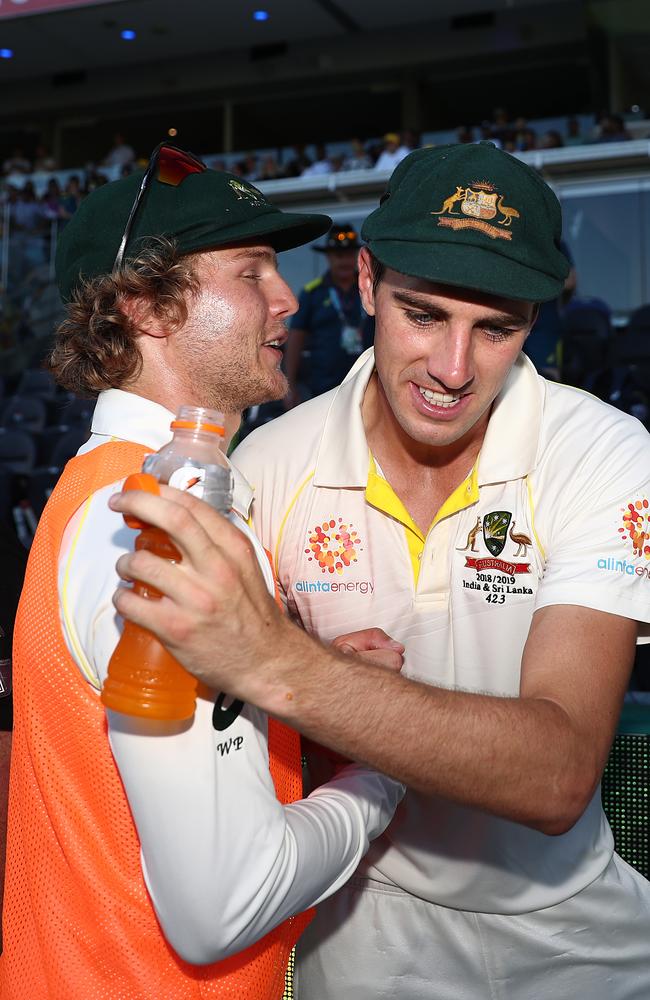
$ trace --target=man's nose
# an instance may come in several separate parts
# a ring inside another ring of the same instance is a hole
[[[279,273],[276,274],[269,305],[271,311],[274,316],[290,316],[296,313],[298,309],[298,302],[296,297],[287,283]]]
[[[450,324],[445,330],[442,338],[436,338],[436,344],[432,348],[428,363],[428,371],[431,376],[447,388],[453,390],[461,390],[470,384],[474,378],[473,345],[472,330],[463,324]]]

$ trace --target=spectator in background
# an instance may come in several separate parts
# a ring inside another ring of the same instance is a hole
[[[258,180],[263,181],[274,180],[284,176],[283,172],[274,156],[270,155],[262,160],[259,171]],[[213,169],[217,169],[213,165]]]
[[[563,313],[575,293],[577,282],[576,268],[568,246],[563,239],[560,246],[570,265],[570,270],[565,280],[561,295],[557,298],[540,304],[537,317],[531,331],[524,345],[523,350],[533,362],[539,373],[555,380],[559,380],[560,366],[560,347],[563,331]]]
[[[498,148],[502,148],[503,144],[500,138],[495,133],[492,123],[485,119],[480,125],[479,136],[479,141],[490,141]]]
[[[360,246],[356,230],[349,224],[332,226],[323,246],[313,247],[315,251],[327,254],[328,269],[325,274],[305,285],[299,297],[299,309],[289,322],[290,335],[285,351],[285,370],[289,383],[289,393],[284,404],[288,410],[298,404],[303,396],[316,396],[339,384],[364,348],[365,313],[362,308],[358,287],[357,256]],[[302,351],[309,350],[309,361],[301,369]]]
[[[368,169],[372,167],[373,163],[364,146],[360,139],[355,137],[350,141],[351,152],[349,156],[344,160],[343,169],[348,170]]]
[[[568,146],[579,145],[583,144],[585,140],[581,132],[580,125],[578,118],[572,115],[571,117],[567,118],[566,131],[566,135],[564,139],[564,145]]]
[[[256,181],[259,177],[260,169],[257,154],[253,152],[249,152],[245,156],[238,164],[238,174],[245,180],[252,182]]]
[[[420,146],[421,138],[420,133],[413,129],[408,128],[401,131],[401,150],[406,150],[405,156],[412,151]]]
[[[562,148],[564,145],[564,140],[560,133],[556,130],[548,130],[542,137],[539,144],[539,148],[544,149]]]
[[[15,147],[10,157],[4,161],[3,168],[4,175],[17,174],[15,173],[26,174],[31,173],[32,168],[32,164],[25,156],[22,147]]]
[[[83,196],[78,175],[73,174],[69,177],[61,199],[62,218],[65,220],[71,218],[81,202]]]
[[[493,112],[492,126],[491,130],[494,138],[498,139],[503,147],[508,140],[513,140],[513,127],[509,122],[509,116],[507,112],[504,108],[498,107]]]
[[[456,130],[456,142],[460,144],[468,144],[474,142],[474,134],[472,129],[466,125],[461,125]]]
[[[310,158],[306,153],[304,144],[297,144],[292,147],[294,155],[292,159],[290,159],[285,168],[285,175],[288,177],[297,177],[301,176],[306,168],[310,166],[312,162]]]
[[[107,177],[93,167],[89,169],[86,178],[86,194],[90,193],[97,188],[107,183]]]
[[[630,140],[631,136],[625,127],[624,121],[620,115],[614,114],[605,114],[600,118],[599,125],[599,136],[596,141],[601,143],[610,142],[617,142]]]
[[[375,164],[375,169],[382,170],[393,170],[410,151],[410,150],[400,145],[400,136],[396,133],[386,133],[383,138],[383,149],[378,158]]]
[[[328,174],[332,172],[332,165],[328,156],[325,144],[317,144],[315,148],[316,152],[316,160],[303,170],[302,176],[311,176]]]
[[[103,161],[103,165],[108,167],[115,166],[121,166],[134,163],[136,159],[136,154],[134,150],[126,141],[122,134],[116,133],[114,137],[114,145],[108,153]]]
[[[41,230],[44,216],[43,208],[36,195],[33,182],[29,179],[18,192],[18,196],[12,207],[10,217],[12,227],[28,234],[33,234]]]
[[[41,202],[44,217],[50,221],[62,218],[62,197],[59,183],[56,178],[51,178],[48,182],[45,194],[41,197]]]
[[[55,159],[49,152],[46,146],[42,144],[36,147],[33,171],[49,172],[57,169],[57,164]]]

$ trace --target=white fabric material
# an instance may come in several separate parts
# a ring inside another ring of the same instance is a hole
[[[144,878],[166,937],[181,956],[192,963],[210,963],[247,947],[290,915],[301,911],[333,892],[353,873],[370,840],[385,829],[403,793],[403,786],[371,770],[352,766],[304,800],[284,807],[276,799],[268,766],[267,717],[247,704],[228,730],[217,732],[212,725],[214,697],[200,697],[191,723],[153,725],[109,712],[109,738],[140,838]],[[90,683],[98,689],[106,676],[108,662],[122,629],[110,599],[119,581],[115,568],[116,558],[132,548],[136,534],[107,505],[108,497],[120,487],[119,483],[96,493],[73,517],[65,533],[59,559],[59,590],[62,628],[71,654]],[[82,452],[113,439],[136,441],[155,451],[169,439],[172,414],[156,404],[126,392],[111,390],[99,396],[90,440]],[[271,593],[274,583],[265,553],[245,523],[233,514],[233,519],[254,545]],[[240,476],[235,478],[239,505],[245,504],[248,488]]]
[[[359,358],[341,387],[306,403],[253,433],[235,452],[235,461],[254,487],[253,524],[265,547],[275,555],[276,571],[291,615],[325,641],[352,629],[378,625],[406,645],[404,675],[443,687],[517,697],[522,655],[534,611],[550,604],[575,604],[646,622],[650,620],[650,550],[637,555],[624,528],[624,515],[639,502],[647,532],[650,494],[650,437],[638,421],[577,390],[544,381],[523,355],[518,359],[494,407],[476,471],[454,494],[455,504],[430,528],[421,557],[416,586],[404,526],[365,499],[370,458],[361,415],[362,398],[375,363],[371,349]],[[409,791],[388,831],[372,847],[361,868],[373,878],[450,908],[506,914],[522,913],[550,906],[577,893],[604,871],[613,852],[613,838],[601,807],[599,790],[578,823],[566,835],[553,837],[477,810]],[[331,572],[318,564],[318,530],[330,533],[334,541],[340,525],[353,539],[356,560]],[[485,516],[500,512],[511,517],[502,550],[496,557],[485,543]]]
[[[505,916],[445,909],[378,882],[355,878],[318,909],[316,918],[298,942],[294,989],[298,1000],[339,1000],[344,996],[360,1000],[647,1000],[650,994],[650,897],[646,880],[615,855],[601,876],[571,899],[531,914]]]

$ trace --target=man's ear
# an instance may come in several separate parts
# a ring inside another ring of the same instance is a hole
[[[359,251],[358,262],[358,282],[360,295],[363,307],[368,315],[375,315],[375,309],[372,266],[370,252],[365,246]]]
[[[144,298],[124,298],[120,303],[120,308],[136,327],[138,335],[159,338],[166,338],[171,331],[168,324],[161,318],[156,317],[149,301]]]

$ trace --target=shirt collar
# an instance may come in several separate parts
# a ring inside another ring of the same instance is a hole
[[[157,451],[171,440],[173,434],[169,426],[176,415],[158,403],[134,393],[116,389],[108,389],[99,395],[92,419],[91,432],[93,436],[110,440],[118,439],[140,444],[152,452]],[[252,488],[240,472],[228,460],[233,476],[234,485],[233,508],[245,518],[252,499]]]
[[[527,357],[521,353],[512,368],[494,405],[478,462],[478,485],[496,482],[503,482],[524,477],[535,467],[544,398],[544,383]],[[335,393],[326,416],[318,452],[313,482],[315,486],[347,488],[366,488],[369,468],[369,451],[362,418],[362,404],[367,385],[374,370],[374,351],[370,347],[359,358]]]
[[[523,478],[535,468],[540,434],[545,392],[543,380],[525,354],[521,353],[512,368],[494,404],[478,461],[478,485],[508,481]]]

